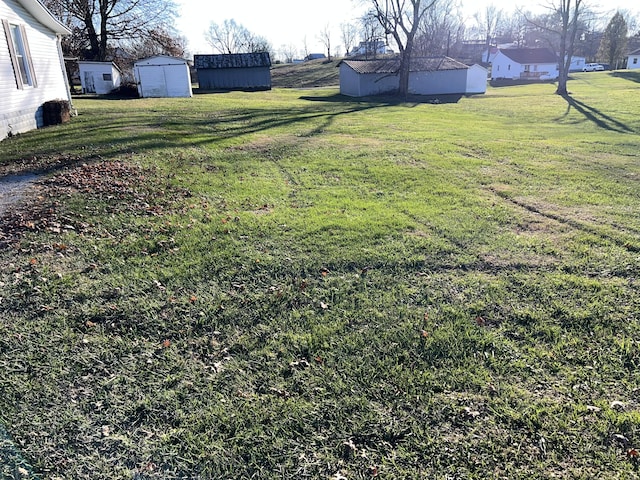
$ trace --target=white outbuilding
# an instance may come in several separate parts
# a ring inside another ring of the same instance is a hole
[[[83,93],[93,93],[101,95],[109,94],[120,86],[122,78],[122,73],[118,67],[112,62],[79,61],[78,66],[81,85]]]
[[[189,66],[185,59],[167,56],[154,56],[134,62],[134,73],[140,97],[192,97],[191,77]]]

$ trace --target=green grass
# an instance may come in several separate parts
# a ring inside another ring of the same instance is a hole
[[[399,103],[387,98],[351,100],[330,89],[200,95],[190,99],[76,100],[80,115],[67,123],[0,142],[0,165],[5,171],[44,169],[47,178],[24,208],[5,217],[0,254],[0,423],[12,440],[3,474],[11,479],[18,465],[28,464],[41,478],[506,478],[635,478],[640,437],[639,375],[640,155],[640,76],[589,72],[570,81],[571,102],[553,94],[553,84],[498,88],[453,104]]]

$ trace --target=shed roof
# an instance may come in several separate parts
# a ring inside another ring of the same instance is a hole
[[[512,60],[520,64],[533,64],[558,63],[558,57],[554,52],[547,48],[510,48],[508,49],[500,49],[500,52]]]
[[[232,54],[204,55],[194,55],[194,65],[196,69],[216,69],[239,68],[271,67],[271,62],[270,57],[268,52],[262,52],[258,53]]]
[[[17,0],[26,10],[42,24],[44,25],[52,31],[58,34],[67,35],[71,34],[71,31],[54,17],[48,9],[38,0]]]
[[[188,64],[187,60],[179,57],[175,57],[167,55],[158,55],[144,58],[138,60],[133,64],[136,66],[173,65],[181,65]]]
[[[400,66],[400,57],[395,57],[370,60],[344,60],[341,62],[347,65],[359,74],[392,73],[397,73]],[[411,59],[410,72],[431,71],[458,70],[465,70],[470,67],[449,57],[443,56],[441,57],[419,57]]]

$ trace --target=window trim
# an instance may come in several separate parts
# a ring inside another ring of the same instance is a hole
[[[10,57],[13,68],[17,88],[21,90],[28,88],[37,88],[37,82],[31,54],[27,38],[25,26],[22,24],[10,24],[8,20],[3,19],[2,22],[9,50]],[[16,27],[16,31],[20,36],[19,41],[21,42],[22,50],[20,53],[23,58],[23,64],[26,70],[25,74],[28,81],[24,83],[21,68],[18,58],[17,46],[15,44],[12,33],[12,27]]]

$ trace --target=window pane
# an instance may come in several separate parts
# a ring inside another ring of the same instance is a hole
[[[11,25],[11,34],[16,54],[17,66],[23,85],[32,85],[31,77],[26,56],[26,51],[19,26],[15,25]]]

